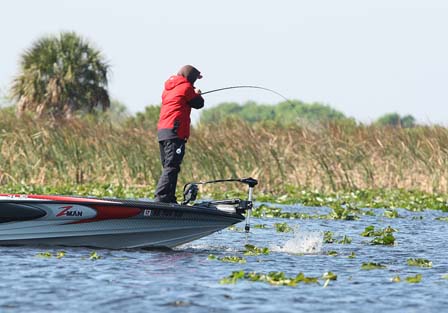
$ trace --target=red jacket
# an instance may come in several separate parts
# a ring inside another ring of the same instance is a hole
[[[190,134],[190,118],[191,108],[199,109],[204,106],[204,100],[201,95],[196,93],[194,87],[185,77],[178,75],[173,75],[165,83],[165,88],[162,95],[162,103],[158,125],[158,140],[160,141],[177,138],[187,140]]]

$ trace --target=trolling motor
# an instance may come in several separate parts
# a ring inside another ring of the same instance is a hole
[[[202,185],[206,184],[226,182],[239,182],[248,185],[249,187],[247,200],[236,199],[230,200],[226,200],[214,201],[213,204],[237,204],[236,209],[238,213],[247,212],[245,230],[247,234],[250,230],[250,223],[251,211],[253,207],[253,189],[259,182],[255,179],[250,177],[248,178],[226,179],[214,180],[210,181],[192,182],[185,184],[183,190],[183,194],[184,200],[181,205],[186,205],[191,202],[196,200],[198,192],[198,185]]]

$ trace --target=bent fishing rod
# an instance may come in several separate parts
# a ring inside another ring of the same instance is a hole
[[[239,85],[235,86],[232,86],[216,89],[200,93],[203,95],[216,92],[221,91],[232,89],[248,88],[265,90],[275,94],[279,96],[289,103],[289,104],[294,105],[290,100],[283,95],[276,91],[265,87],[250,85]]]

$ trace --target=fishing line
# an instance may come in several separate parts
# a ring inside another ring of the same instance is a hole
[[[233,86],[216,89],[200,93],[203,95],[220,91],[232,89],[248,88],[265,90],[275,94],[279,96],[289,103],[289,104],[294,105],[290,100],[280,93],[276,91],[265,87],[249,85],[240,85],[236,86]]]

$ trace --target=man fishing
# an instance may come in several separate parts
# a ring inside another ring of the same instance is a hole
[[[185,146],[190,134],[190,118],[191,108],[200,109],[204,106],[204,100],[199,89],[194,88],[195,81],[202,78],[201,72],[191,65],[186,65],[181,68],[177,74],[172,76],[165,82],[165,86],[162,95],[162,102],[158,126],[158,137],[161,159],[163,170],[158,182],[155,194],[155,200],[159,202],[172,203],[177,203],[175,195],[178,175],[185,152]]]

